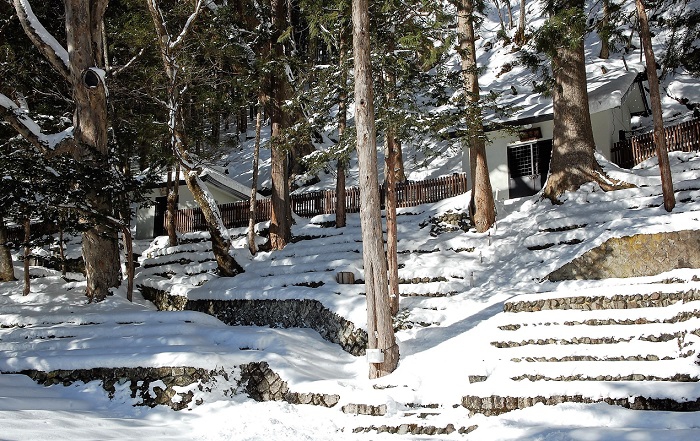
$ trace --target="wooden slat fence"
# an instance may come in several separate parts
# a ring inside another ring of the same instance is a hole
[[[611,151],[612,161],[621,167],[626,168],[631,168],[656,154],[653,136],[653,131],[645,134],[640,135],[615,143]],[[677,125],[665,128],[665,136],[668,151],[682,151],[687,152],[700,150],[700,119],[693,120],[684,122]]]
[[[467,178],[465,174],[455,174],[451,176],[414,182],[409,182],[397,184],[397,207],[409,207],[437,201],[468,192]],[[322,214],[335,214],[336,194],[335,190],[322,190],[291,195],[292,210],[295,214],[302,217],[311,217]],[[250,200],[219,205],[220,212],[225,226],[229,228],[248,226]],[[201,209],[195,208],[178,210],[176,217],[176,229],[180,232],[202,231],[207,229]],[[351,213],[359,212],[359,187],[346,188],[346,212]],[[269,220],[271,215],[271,206],[269,198],[257,201],[256,210],[256,222]],[[383,208],[385,190],[382,186],[380,190],[380,198]]]

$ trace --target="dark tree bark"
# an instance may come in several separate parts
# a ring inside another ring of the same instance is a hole
[[[0,215],[0,282],[16,281],[14,273],[13,263],[10,248],[7,243],[8,239],[8,230],[1,212]]]
[[[610,49],[609,34],[607,29],[609,21],[610,15],[610,0],[603,0],[603,17],[601,21],[600,26],[599,34],[601,41],[601,49],[599,53],[599,58],[608,59],[610,55]]]
[[[289,163],[288,154],[281,141],[285,118],[282,106],[286,98],[286,87],[283,73],[278,71],[271,74],[269,109],[271,128],[271,177],[272,183],[271,206],[271,215],[269,235],[271,248],[277,250],[283,249],[291,239],[291,206],[288,176]],[[278,41],[286,25],[285,2],[281,0],[271,0],[272,28],[271,50],[276,60],[282,60],[284,53],[283,43]]]
[[[23,263],[24,275],[23,279],[24,283],[23,291],[23,295],[26,296],[30,293],[31,284],[30,286],[30,265],[29,261],[31,250],[30,242],[31,240],[31,224],[30,220],[27,216],[23,221],[24,238],[23,253],[24,258]]]
[[[107,96],[103,76],[104,59],[102,23],[108,0],[64,0],[67,51],[37,22],[28,2],[20,0],[13,0],[15,11],[26,34],[51,65],[70,85],[75,106],[73,118],[73,138],[67,138],[52,150],[44,141],[38,139],[35,133],[12,112],[3,107],[0,111],[8,122],[24,137],[46,155],[68,153],[87,167],[98,171],[108,169],[107,128]],[[86,295],[90,302],[103,300],[109,293],[109,289],[119,285],[121,280],[117,232],[102,222],[96,220],[94,215],[101,216],[112,215],[111,194],[91,188],[86,197],[87,209],[82,211],[85,215],[81,222],[91,227],[83,234],[82,248],[86,271],[87,286]]]
[[[255,238],[256,209],[257,205],[257,192],[259,169],[259,156],[261,135],[262,117],[262,105],[259,101],[257,108],[256,117],[254,155],[252,167],[251,198],[250,200],[249,221],[247,236],[249,249],[251,254],[254,255],[257,253],[257,248]]]
[[[360,195],[360,211],[363,246],[363,258],[368,318],[367,323],[368,349],[382,349],[384,356],[382,363],[370,363],[369,378],[378,378],[395,371],[399,358],[399,349],[395,339],[388,293],[386,260],[384,251],[377,171],[376,136],[373,99],[374,95],[371,71],[368,4],[367,0],[352,0],[352,7],[356,116]]]
[[[458,27],[460,38],[460,53],[462,64],[462,75],[464,91],[468,113],[466,117],[467,121],[467,137],[465,141],[469,147],[470,167],[472,187],[470,206],[471,218],[478,232],[486,232],[495,222],[495,205],[487,161],[485,145],[485,138],[481,113],[475,45],[475,37],[473,20],[474,4],[473,0],[462,0],[458,12]]]
[[[544,196],[556,203],[560,195],[567,191],[575,191],[583,184],[589,182],[597,182],[605,189],[613,188],[603,179],[604,175],[602,169],[595,159],[595,146],[589,110],[584,54],[583,35],[574,46],[558,45],[552,57],[552,68],[554,73],[555,85],[553,89],[553,105],[554,119],[552,156],[550,166],[550,173],[543,191]],[[572,7],[583,8],[583,0],[572,0],[567,3]]]
[[[166,201],[167,206],[166,211],[166,230],[168,237],[169,246],[178,246],[178,240],[176,232],[176,227],[175,218],[178,206],[180,169],[179,162],[174,169],[168,171],[166,189],[167,192]]]
[[[341,26],[339,38],[339,57],[340,79],[340,89],[338,105],[338,142],[342,142],[347,125],[347,94],[346,90],[347,84],[347,69],[346,64],[347,39],[345,29]],[[336,222],[336,228],[341,228],[346,226],[346,172],[347,160],[345,155],[341,154],[337,161],[336,196],[335,218]]]
[[[664,203],[664,207],[667,212],[671,212],[675,206],[675,198],[666,142],[664,131],[663,118],[660,96],[658,76],[656,70],[656,63],[652,45],[647,16],[643,0],[636,0],[636,8],[638,13],[640,28],[640,37],[644,51],[646,62],[646,68],[650,93],[650,98],[652,110],[654,126],[653,136],[658,160],[662,186]]]
[[[397,244],[398,239],[397,234],[397,216],[396,211],[397,207],[396,180],[396,156],[397,142],[394,136],[393,130],[389,130],[386,135],[385,140],[387,153],[385,156],[386,168],[387,172],[385,182],[385,204],[387,239],[387,248],[388,284],[391,312],[394,317],[398,313],[400,304],[399,287]]]

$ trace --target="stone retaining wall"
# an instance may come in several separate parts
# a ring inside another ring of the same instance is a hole
[[[680,268],[700,268],[700,230],[684,230],[684,231],[644,234],[610,239],[595,249],[590,250],[547,276],[550,281],[555,281],[581,279],[598,279],[649,276]]]
[[[558,298],[552,298],[528,301],[514,301],[505,303],[504,312],[529,312],[547,310],[566,310],[570,309],[585,310],[618,309],[626,309],[656,307],[666,307],[679,301],[686,302],[700,300],[700,291],[692,289],[686,292],[680,292],[670,293],[660,292],[641,294],[602,296],[578,296]]]
[[[149,406],[166,405],[175,410],[181,410],[189,407],[195,395],[193,390],[206,391],[211,389],[211,385],[216,382],[215,377],[220,377],[232,383],[230,395],[244,392],[251,398],[257,401],[284,401],[294,404],[310,404],[333,408],[341,398],[337,395],[314,393],[304,393],[292,392],[285,381],[264,362],[253,362],[241,366],[228,373],[225,369],[210,370],[190,367],[102,368],[49,371],[27,370],[20,373],[28,376],[40,384],[48,386],[59,384],[66,386],[79,382],[101,381],[103,389],[107,392],[110,399],[114,397],[117,385],[129,384],[132,399],[135,399],[135,406]],[[187,391],[179,391],[175,388],[185,388],[191,386]],[[201,404],[201,399],[193,404]]]
[[[182,296],[175,296],[163,291],[148,287],[142,285],[141,290],[143,297],[154,303],[159,310],[189,310],[201,312],[214,316],[229,325],[250,326],[267,326],[275,328],[310,328],[316,330],[326,340],[338,344],[347,352],[356,356],[364,355],[367,344],[367,336],[366,331],[355,327],[353,323],[324,307],[319,301],[306,299],[298,300],[190,300]]]
[[[494,416],[514,410],[533,406],[538,403],[542,403],[546,405],[554,405],[567,402],[582,403],[589,403],[604,402],[608,404],[620,406],[634,410],[693,411],[700,411],[700,398],[696,400],[680,402],[670,399],[658,399],[639,396],[627,398],[592,398],[579,395],[560,395],[548,397],[541,396],[533,397],[505,397],[493,395],[488,397],[470,396],[463,397],[462,402],[463,407],[469,409],[471,413],[481,413],[487,416]]]

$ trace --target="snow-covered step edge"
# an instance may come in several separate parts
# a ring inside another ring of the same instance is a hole
[[[700,367],[695,362],[695,357],[691,358],[653,361],[623,361],[612,363],[596,361],[576,361],[557,363],[523,363],[505,362],[498,365],[488,376],[486,382],[497,383],[512,380],[520,382],[525,381],[524,377],[533,379],[537,378],[537,383],[550,383],[546,380],[558,380],[555,382],[563,382],[577,380],[593,381],[597,378],[611,377],[613,381],[619,381],[620,377],[638,377],[638,381],[647,381],[651,379],[659,381],[668,381],[674,379],[678,381],[686,381],[676,379],[682,376],[686,377],[692,381],[698,381],[700,377]]]
[[[490,337],[493,345],[494,342],[526,342],[532,340],[544,342],[534,344],[552,344],[564,341],[570,342],[573,338],[580,340],[584,338],[597,339],[636,339],[653,336],[672,335],[678,333],[690,334],[700,328],[700,318],[695,317],[683,322],[671,323],[650,323],[635,325],[613,325],[599,326],[581,325],[575,326],[555,325],[533,328],[528,326],[515,331],[494,330]]]
[[[700,316],[700,300],[685,302],[678,302],[662,308],[647,308],[586,310],[576,309],[546,310],[534,311],[526,314],[511,312],[505,312],[497,315],[490,319],[491,323],[503,330],[517,331],[526,327],[543,327],[547,328],[552,325],[577,326],[581,325],[600,326],[606,326],[610,324],[631,325],[655,322],[675,322],[684,321],[692,317]]]
[[[537,311],[544,309],[570,309],[566,306],[589,303],[602,300],[609,301],[645,300],[651,302],[656,302],[670,295],[686,301],[700,300],[700,282],[691,281],[680,284],[672,283],[668,284],[624,285],[616,286],[614,290],[601,288],[581,289],[571,289],[559,291],[550,291],[534,294],[523,294],[508,300],[503,307],[505,312],[533,309]],[[584,309],[579,307],[574,309]]]
[[[477,382],[462,399],[462,405],[472,413],[482,413],[488,416],[500,414],[514,410],[530,407],[540,403],[547,405],[554,405],[566,402],[587,403],[603,402],[632,409],[643,410],[694,411],[700,410],[700,384],[685,382],[597,382],[593,381],[567,382],[535,382],[525,381],[517,382],[509,381],[496,386]]]
[[[545,362],[568,363],[567,358],[581,358],[586,357],[603,361],[609,360],[613,361],[624,360],[644,359],[651,360],[672,359],[689,356],[690,351],[694,351],[695,344],[679,348],[677,339],[663,342],[634,341],[611,344],[586,344],[568,345],[524,346],[508,348],[500,348],[494,354],[501,360],[526,363],[530,361],[535,362]],[[687,339],[684,343],[690,343]]]

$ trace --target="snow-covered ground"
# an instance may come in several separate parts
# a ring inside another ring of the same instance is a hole
[[[134,439],[138,438],[219,440],[336,439],[396,439],[397,435],[353,432],[353,428],[410,423],[479,428],[469,434],[407,435],[410,439],[537,440],[606,440],[699,439],[700,413],[635,411],[603,404],[538,405],[497,416],[470,415],[460,404],[464,395],[582,394],[586,396],[632,397],[637,395],[691,399],[700,397],[697,382],[643,381],[547,381],[513,380],[520,375],[556,376],[563,374],[585,377],[636,374],[663,377],[679,374],[700,377],[695,355],[685,355],[697,348],[697,318],[666,324],[663,319],[700,310],[698,300],[662,308],[590,311],[587,319],[647,320],[651,323],[632,326],[589,327],[585,336],[564,323],[579,320],[584,311],[502,312],[504,303],[594,293],[605,295],[698,289],[700,270],[678,270],[653,277],[553,283],[540,281],[544,275],[606,239],[641,232],[673,231],[700,228],[700,155],[674,152],[671,156],[679,205],[671,215],[660,208],[660,185],[653,159],[632,173],[607,165],[610,175],[638,184],[639,188],[606,193],[589,186],[567,196],[564,205],[554,206],[535,197],[509,201],[500,207],[498,227],[483,235],[459,230],[431,235],[429,219],[441,213],[464,210],[467,195],[434,204],[402,209],[399,218],[401,279],[422,279],[401,285],[401,319],[409,325],[397,333],[402,357],[396,372],[379,380],[367,380],[367,362],[324,340],[314,330],[227,326],[211,316],[193,312],[159,312],[137,293],[133,304],[126,301],[123,289],[100,304],[85,304],[84,284],[76,274],[69,282],[50,270],[32,267],[32,293],[23,298],[19,282],[0,285],[0,370],[7,372],[103,367],[186,366],[230,369],[251,361],[266,361],[295,391],[339,394],[340,402],[332,409],[278,402],[256,403],[244,396],[224,393],[232,384],[220,379],[209,392],[194,391],[203,403],[178,412],[166,408],[134,407],[127,384],[117,386],[112,400],[98,382],[43,387],[21,374],[0,374],[0,439]],[[139,269],[138,283],[161,287],[191,298],[313,298],[362,327],[366,319],[362,285],[337,285],[330,269],[350,270],[362,278],[359,217],[351,214],[346,229],[323,228],[317,223],[325,218],[298,221],[293,234],[314,237],[291,244],[284,251],[249,256],[241,240],[234,253],[247,272],[232,279],[218,279],[213,273],[206,241],[168,249],[156,241],[145,251],[142,263],[162,265]],[[545,338],[595,338],[600,335],[626,338],[617,344],[496,347],[491,342]],[[600,358],[653,354],[659,362],[604,362],[576,361],[565,363],[529,363],[514,361],[526,357],[564,357],[574,354]],[[386,416],[345,415],[339,408],[347,403],[386,404]],[[683,331],[684,340],[653,343],[641,337]],[[417,419],[408,405],[427,406],[425,420]],[[469,375],[488,375],[487,381],[469,384]],[[313,289],[297,283],[324,281]],[[528,250],[527,246],[551,244],[551,248]],[[514,324],[521,326],[515,332],[502,327]],[[581,242],[566,245],[572,234]],[[587,227],[567,230],[573,224]],[[179,262],[185,255],[192,263]]]
[[[401,285],[401,319],[408,325],[397,333],[402,357],[397,371],[381,380],[367,381],[367,362],[324,340],[314,330],[227,326],[211,316],[192,312],[160,312],[136,292],[134,303],[127,302],[123,288],[100,304],[86,304],[80,275],[64,279],[54,271],[32,267],[32,292],[23,298],[20,282],[0,284],[0,371],[183,365],[231,370],[249,361],[266,361],[296,391],[321,391],[340,395],[340,403],[332,409],[279,402],[256,403],[242,394],[230,396],[231,383],[220,379],[209,392],[194,391],[203,403],[178,412],[165,407],[135,407],[127,385],[118,385],[111,400],[98,381],[45,387],[20,374],[0,374],[0,440],[89,440],[122,439],[223,440],[312,440],[397,439],[397,435],[352,432],[357,427],[422,422],[436,426],[479,427],[469,434],[407,435],[408,439],[523,440],[700,440],[700,414],[630,410],[601,403],[539,405],[491,417],[472,415],[459,403],[464,395],[555,393],[626,397],[644,393],[687,400],[700,397],[696,381],[682,384],[658,381],[625,382],[575,381],[566,386],[554,381],[512,380],[520,375],[562,376],[561,365],[513,361],[530,357],[584,356],[599,358],[654,355],[660,362],[606,362],[605,367],[586,361],[564,363],[567,375],[588,377],[635,374],[664,377],[681,372],[698,378],[697,353],[696,318],[671,325],[662,321],[682,313],[698,314],[699,301],[658,308],[591,312],[586,319],[646,320],[651,323],[627,328],[617,325],[576,334],[565,322],[579,321],[583,311],[545,311],[516,314],[502,312],[506,302],[599,293],[646,293],[697,288],[700,270],[681,270],[644,278],[552,283],[540,281],[546,274],[607,239],[635,233],[700,229],[700,157],[676,152],[671,156],[679,203],[671,215],[661,209],[658,172],[652,159],[631,173],[606,164],[609,176],[636,184],[639,188],[606,193],[590,185],[566,197],[566,203],[555,207],[534,197],[500,203],[498,226],[485,235],[459,231],[430,235],[432,217],[450,211],[463,211],[467,195],[428,205],[399,210],[400,278],[422,280]],[[315,238],[291,244],[283,251],[249,256],[241,238],[233,254],[247,271],[231,280],[217,279],[206,241],[168,249],[159,241],[143,245],[144,261],[158,266],[139,269],[138,282],[192,298],[314,299],[363,328],[366,320],[362,285],[338,285],[334,277],[336,270],[351,271],[362,278],[359,216],[350,214],[346,229],[321,228],[322,217],[298,221],[293,234]],[[484,22],[478,46],[479,64],[485,68],[479,82],[484,90],[528,92],[535,75],[516,63],[517,54],[495,38],[500,25],[493,9]],[[461,148],[456,141],[430,145],[442,154],[428,160],[405,143],[408,178],[418,180],[461,171]],[[627,339],[612,345],[528,345],[497,349],[491,342],[548,338],[596,338],[596,332]],[[671,95],[700,103],[698,80],[681,71],[664,79],[663,88]],[[229,156],[228,172],[242,183],[250,183],[252,156],[250,141]],[[620,54],[605,62],[596,57],[600,45],[592,35],[586,43],[589,71],[624,68]],[[388,413],[380,417],[343,414],[338,408],[347,403],[386,404]],[[667,120],[686,119],[689,109],[667,95],[663,103]],[[261,184],[269,186],[269,149],[261,150]],[[652,343],[641,336],[683,332],[683,339]],[[418,421],[409,405],[438,405],[436,410]],[[335,176],[331,170],[309,189],[334,187]],[[541,17],[533,0],[530,26],[536,26]],[[355,185],[358,164],[352,160],[348,185]],[[627,64],[639,63],[639,48],[626,55]],[[487,375],[487,381],[469,384],[468,375]],[[662,38],[654,43],[657,54],[664,51]],[[520,325],[517,332],[501,329],[504,325]],[[317,289],[299,284],[324,282]],[[183,254],[193,263],[181,264]],[[230,230],[234,238],[243,230]],[[697,9],[697,0],[687,5]]]

